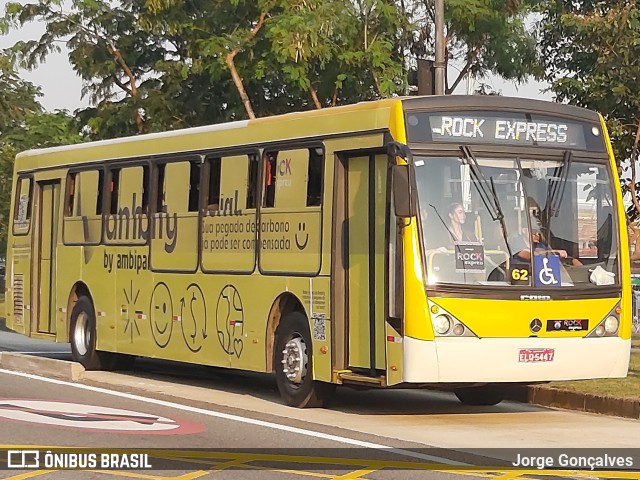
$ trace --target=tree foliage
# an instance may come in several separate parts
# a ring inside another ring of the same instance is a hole
[[[62,44],[68,46],[70,63],[83,80],[83,94],[88,95],[93,106],[76,113],[88,129],[90,138],[106,138],[276,114],[294,110],[324,107],[406,93],[407,72],[418,58],[433,56],[433,0],[166,0],[34,0],[30,3],[10,2],[1,23],[17,27],[33,21],[44,21],[46,31],[40,38],[15,44],[12,52],[25,68],[34,68]],[[535,71],[535,51],[531,36],[524,28],[523,18],[529,9],[530,0],[448,0],[447,4],[448,60],[464,62],[460,76],[447,89],[453,91],[467,70],[481,76],[490,71],[519,81]]]
[[[78,126],[66,112],[44,113],[37,99],[41,96],[40,89],[32,84],[21,79],[8,56],[0,54],[0,218],[0,256],[4,256],[6,247],[14,158],[19,151],[80,142]]]
[[[637,144],[640,137],[640,81],[640,13],[637,0],[578,1],[548,0],[540,6],[542,17],[540,24],[542,53],[545,61],[546,78],[551,84],[551,89],[559,100],[601,112],[606,119],[611,136],[623,183],[623,190],[630,193],[635,205],[628,212],[632,218],[638,218],[640,210],[640,203],[637,198],[640,191],[640,184],[636,184],[635,165],[638,157]]]
[[[446,44],[445,63],[459,66],[458,74],[453,78],[447,78],[445,90],[448,95],[454,91],[467,73],[471,72],[476,78],[483,78],[491,74],[495,74],[505,79],[521,83],[531,76],[538,78],[542,75],[537,50],[535,33],[526,27],[525,20],[539,2],[535,0],[445,0]],[[410,50],[417,58],[433,58],[435,49],[434,0],[416,0],[404,2],[406,14],[415,20]]]

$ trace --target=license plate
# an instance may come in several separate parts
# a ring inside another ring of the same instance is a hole
[[[519,362],[550,362],[554,360],[555,349],[551,348],[545,348],[541,349],[519,349]]]

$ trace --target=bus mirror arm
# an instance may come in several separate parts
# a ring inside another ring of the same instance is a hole
[[[407,163],[411,164],[413,163],[413,159],[411,151],[407,145],[394,141],[386,143],[387,153],[389,156],[389,160],[392,165],[396,165],[396,157],[400,157],[407,161]]]

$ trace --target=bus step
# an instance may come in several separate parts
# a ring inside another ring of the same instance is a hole
[[[360,374],[349,371],[339,371],[337,376],[338,380],[338,383],[362,383],[379,386],[386,386],[386,380],[385,376],[376,376],[374,377]]]

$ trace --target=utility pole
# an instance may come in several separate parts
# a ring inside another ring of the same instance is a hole
[[[444,82],[445,78],[445,56],[444,33],[444,0],[435,0],[435,32],[436,36],[435,41],[435,95],[445,95],[445,90]]]

